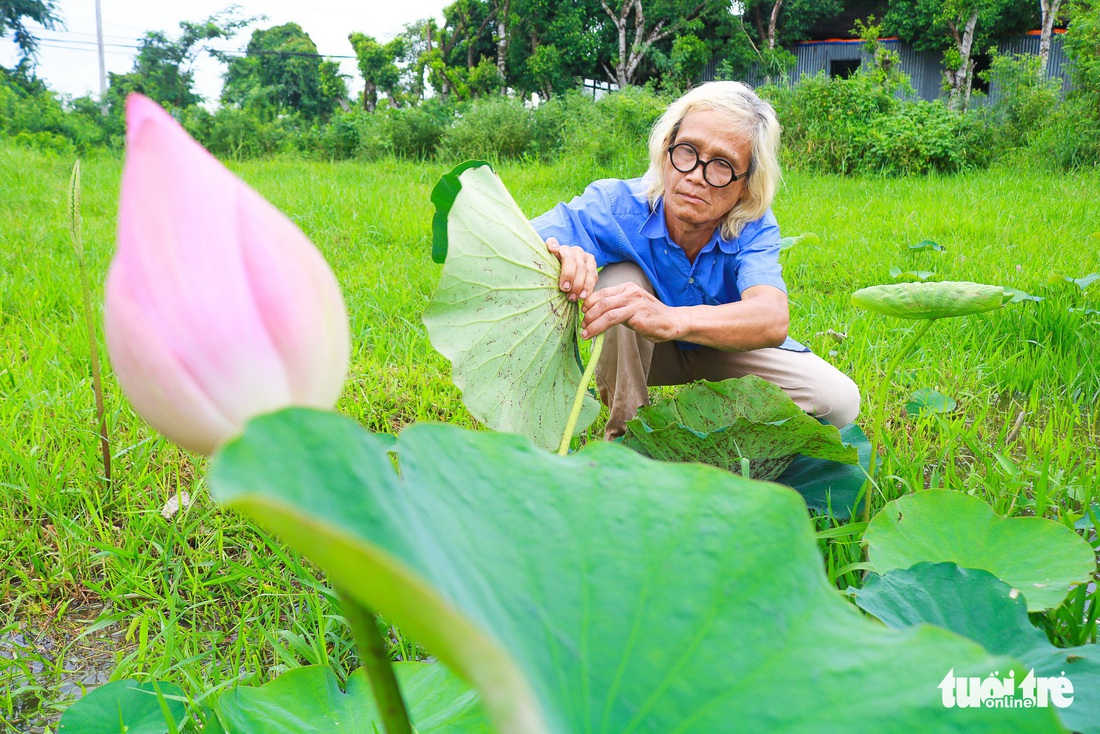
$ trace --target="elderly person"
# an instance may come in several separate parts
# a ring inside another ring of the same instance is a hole
[[[583,300],[583,338],[606,332],[604,350],[596,369],[598,391],[611,413],[605,429],[607,438],[619,437],[640,406],[648,404],[648,387],[756,375],[779,386],[806,412],[841,427],[853,421],[859,410],[859,391],[851,379],[788,336],[788,300],[779,262],[780,231],[770,207],[781,175],[777,157],[781,129],[773,109],[747,85],[736,82],[713,82],[699,86],[672,103],[653,128],[649,142],[650,164],[645,177],[628,180],[602,180],[589,185],[583,194],[531,221],[561,265],[560,287],[571,300]]]

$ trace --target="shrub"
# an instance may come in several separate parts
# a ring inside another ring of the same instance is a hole
[[[867,168],[865,158],[871,141],[873,125],[880,119],[893,113],[900,103],[890,87],[878,84],[868,75],[857,74],[845,79],[827,77],[822,73],[812,77],[804,77],[795,85],[785,88],[773,86],[762,89],[762,93],[771,101],[784,128],[784,146],[786,163],[795,167],[832,173],[850,174]]]
[[[453,160],[472,158],[482,158],[495,159],[520,157],[525,153],[532,140],[531,113],[517,100],[501,97],[477,102],[464,107],[460,116],[444,132],[439,154],[446,159]]]
[[[433,156],[439,147],[444,134],[445,126],[443,120],[447,119],[453,114],[450,107],[439,103],[433,104],[429,101],[418,107],[413,107],[389,110],[384,113],[387,128],[380,132],[380,136],[369,145],[364,145],[363,151],[368,153],[365,157],[377,157],[385,147],[399,157],[424,160]]]
[[[869,142],[860,169],[890,175],[906,175],[936,172],[953,172],[972,167],[988,165],[991,156],[987,143],[990,133],[982,118],[976,115],[953,112],[941,102],[911,101],[902,103],[894,114],[881,116],[867,129]]]
[[[1009,56],[994,55],[989,69],[981,74],[982,78],[994,85],[997,93],[989,109],[994,118],[993,122],[1001,128],[1001,141],[1008,146],[1022,146],[1027,144],[1030,137],[1045,124],[1053,111],[1058,107],[1061,97],[1061,81],[1056,79],[1046,80],[1043,76],[1038,55],[1018,54]]]

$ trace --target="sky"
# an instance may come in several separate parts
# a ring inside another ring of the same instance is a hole
[[[338,58],[353,96],[363,87],[347,36],[355,30],[385,41],[401,32],[406,23],[432,16],[442,21],[442,9],[453,0],[310,0],[304,3],[287,0],[237,0],[244,17],[266,15],[268,20],[253,24],[228,41],[211,44],[222,50],[244,49],[253,30],[295,21],[310,35],[321,54]],[[57,0],[56,6],[65,28],[51,31],[29,23],[40,43],[37,72],[54,91],[75,96],[99,93],[99,76],[95,0]],[[231,4],[233,0],[174,0],[167,2],[152,0],[100,0],[103,23],[106,71],[124,73],[131,70],[138,43],[146,31],[165,31],[170,38],[179,36],[179,21],[201,21]],[[217,102],[224,66],[204,54],[195,62],[195,91],[211,102]],[[13,67],[19,55],[9,35],[0,40],[0,65]]]

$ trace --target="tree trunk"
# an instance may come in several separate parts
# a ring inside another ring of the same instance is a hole
[[[369,112],[373,112],[375,109],[377,101],[377,86],[375,82],[370,81],[366,81],[363,93],[363,109]]]
[[[497,19],[497,67],[502,79],[506,79],[506,59],[509,40],[508,33],[507,20],[509,16],[510,6],[510,0],[503,0],[498,4]],[[507,83],[502,85],[501,92],[502,96],[507,93]]]
[[[980,10],[975,9],[968,20],[960,37],[957,26],[953,23],[949,23],[949,28],[956,41],[956,47],[961,60],[958,68],[945,70],[945,75],[950,86],[949,95],[949,107],[957,111],[965,111],[969,102],[971,87],[972,74],[974,65],[971,59],[971,54],[975,31]]]
[[[1039,52],[1041,78],[1046,78],[1054,23],[1058,14],[1062,0],[1040,0],[1042,15],[1042,23]]]
[[[605,0],[600,0],[602,7],[612,20],[618,32],[618,57],[615,64],[614,73],[615,82],[621,89],[632,84],[642,61],[648,52],[652,44],[669,36],[672,30],[664,28],[664,21],[660,21],[649,31],[645,31],[645,18],[641,0],[624,0],[618,15],[613,12]],[[634,14],[633,37],[629,45],[627,39],[627,25],[632,10]],[[698,13],[698,9],[683,20],[687,20]]]
[[[767,43],[769,50],[774,50],[776,41],[777,29],[777,21],[779,13],[784,0],[776,0],[770,15],[768,27]]]

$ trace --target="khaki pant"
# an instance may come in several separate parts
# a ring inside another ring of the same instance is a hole
[[[627,421],[634,417],[639,407],[649,403],[648,386],[679,385],[702,379],[714,381],[754,374],[781,387],[798,406],[815,416],[838,426],[844,426],[854,421],[859,411],[860,393],[853,381],[830,364],[812,353],[770,348],[741,352],[731,352],[705,347],[695,350],[680,350],[673,342],[653,343],[625,326],[617,324],[606,332],[604,347],[596,371],[596,380],[601,398],[611,412],[604,432],[608,439],[623,435]],[[635,281],[653,295],[654,290],[641,269],[633,263],[614,263],[600,271],[597,289]]]

